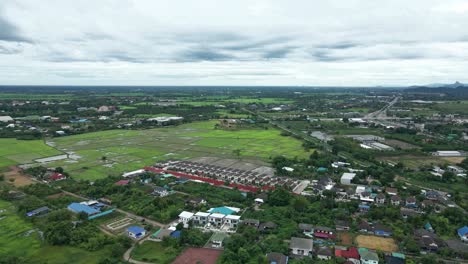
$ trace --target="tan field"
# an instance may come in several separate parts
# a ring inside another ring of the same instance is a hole
[[[398,251],[398,247],[395,242],[392,238],[386,238],[374,236],[366,235],[358,235],[355,240],[359,247],[364,247],[370,249],[376,249],[381,250],[387,252],[393,252]]]

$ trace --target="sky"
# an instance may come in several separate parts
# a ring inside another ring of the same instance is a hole
[[[329,0],[325,1],[309,0],[121,0],[0,0],[0,85],[258,85],[313,86],[400,86],[439,83],[468,82],[468,0]]]

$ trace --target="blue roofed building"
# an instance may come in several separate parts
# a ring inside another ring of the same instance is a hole
[[[78,203],[74,202],[76,203],[71,203],[68,207],[69,210],[75,213],[79,213],[83,212],[87,214],[88,216],[100,213],[100,210],[97,209],[87,205],[86,204]]]
[[[464,226],[464,227],[458,229],[457,232],[460,238],[463,242],[468,242],[468,226]]]
[[[225,206],[221,207],[212,208],[207,212],[212,213],[216,213],[225,215],[229,215],[234,214],[240,211],[240,209],[238,208],[232,207],[228,207]]]
[[[37,216],[44,215],[50,212],[50,209],[48,207],[44,206],[45,207],[41,207],[27,213],[26,214],[27,217],[32,217]]]
[[[170,235],[170,237],[175,238],[180,238],[181,234],[181,231],[177,230],[175,231],[173,231]]]
[[[144,228],[137,226],[132,226],[128,228],[127,229],[127,235],[132,238],[137,239],[139,239],[145,236],[146,234],[146,230]]]

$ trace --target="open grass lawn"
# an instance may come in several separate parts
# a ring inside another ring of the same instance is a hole
[[[65,246],[45,246],[32,256],[32,259],[50,264],[60,264],[64,263],[71,264],[96,264],[105,259],[111,254],[110,248],[106,247],[96,251],[88,251],[80,248]]]
[[[229,131],[213,128],[218,121],[207,121],[180,125],[182,126],[137,131],[131,130],[113,130],[52,139],[59,150],[76,152],[81,158],[76,161],[62,160],[47,164],[51,167],[63,166],[74,178],[92,180],[141,168],[153,164],[158,161],[170,159],[184,159],[205,156],[210,156],[230,158],[235,158],[234,150],[240,149],[240,157],[244,159],[266,161],[278,155],[284,155],[290,157],[307,157],[312,153],[304,151],[301,141],[290,137],[281,136],[281,131],[271,128],[267,130],[261,129],[250,129]]]
[[[142,244],[137,246],[133,251],[131,257],[136,260],[149,262],[161,264],[169,264],[179,255],[182,250],[181,249],[177,249],[170,247],[163,247],[161,242],[146,241]]]
[[[454,113],[467,114],[468,105],[468,101],[449,101],[441,103],[434,105],[434,109],[441,111],[443,113]]]
[[[19,140],[7,138],[2,138],[4,139],[0,139],[0,168],[18,164],[19,163],[27,163],[31,162],[35,159],[62,154],[62,153],[51,147],[46,145],[42,140]]]

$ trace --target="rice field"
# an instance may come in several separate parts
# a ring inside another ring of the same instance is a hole
[[[65,152],[72,152],[80,157],[76,160],[63,160],[50,163],[46,166],[52,167],[61,166],[75,178],[92,180],[135,170],[162,160],[175,159],[185,159],[206,156],[229,158],[241,158],[247,160],[257,160],[266,161],[278,155],[283,155],[289,157],[307,157],[312,153],[304,151],[301,141],[290,137],[281,136],[281,131],[271,128],[267,130],[261,129],[252,129],[228,131],[214,128],[217,121],[206,121],[193,123],[174,127],[145,130],[112,130],[53,139],[53,144],[59,149]],[[235,149],[240,151],[238,157]]]
[[[19,140],[7,138],[2,138],[0,141],[0,168],[8,167],[9,166],[18,164],[29,163],[35,159],[57,155],[62,154],[62,153],[51,147],[46,145],[42,140]]]

